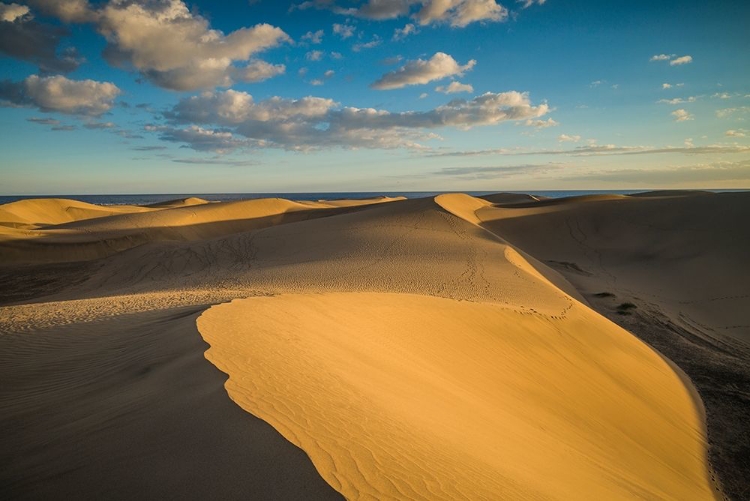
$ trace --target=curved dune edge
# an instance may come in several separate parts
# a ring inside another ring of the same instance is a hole
[[[625,331],[578,303],[561,318],[532,314],[497,304],[467,302],[419,295],[382,293],[289,294],[237,300],[210,308],[196,320],[201,335],[211,346],[205,357],[230,376],[225,386],[231,398],[247,411],[270,423],[287,439],[307,452],[325,481],[349,499],[615,499],[650,498],[715,499],[707,470],[704,425],[687,386],[659,355]]]

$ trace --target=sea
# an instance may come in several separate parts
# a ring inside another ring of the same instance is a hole
[[[449,192],[445,191],[432,191],[418,192],[414,191],[398,192],[314,192],[304,193],[300,192],[290,193],[217,193],[147,194],[102,194],[94,195],[90,194],[50,195],[18,195],[0,196],[0,205],[24,199],[53,198],[67,198],[100,205],[147,205],[191,197],[195,197],[211,201],[231,201],[270,198],[282,198],[290,200],[312,200],[361,199],[381,196],[394,197],[419,198],[430,197]],[[633,189],[629,190],[591,190],[537,191],[533,190],[523,191],[504,191],[504,193],[515,193],[554,198],[601,194],[616,194],[625,195],[650,191],[642,189]],[[476,197],[500,192],[496,191],[460,191]],[[716,192],[746,191],[744,190],[704,190]]]

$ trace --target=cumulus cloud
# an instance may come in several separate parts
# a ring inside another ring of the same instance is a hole
[[[345,39],[349,38],[353,36],[356,29],[356,27],[348,24],[343,24],[333,23],[333,33],[341,37],[341,39]]]
[[[410,35],[418,33],[418,31],[415,25],[411,23],[407,23],[403,28],[396,28],[394,31],[393,40],[402,40]]]
[[[470,93],[474,92],[473,86],[469,84],[464,84],[456,81],[452,81],[449,85],[445,86],[439,86],[435,88],[436,91],[447,94],[467,92]]]
[[[244,136],[255,146],[302,150],[330,147],[361,148],[424,148],[422,141],[438,138],[431,130],[446,127],[470,128],[476,126],[488,126],[507,121],[522,121],[539,118],[549,111],[548,104],[532,105],[527,94],[514,91],[494,94],[488,93],[470,100],[457,99],[429,111],[396,113],[370,108],[342,107],[333,100],[311,96],[300,99],[287,99],[276,97],[257,102],[247,93],[229,90],[224,92],[209,92],[183,99],[164,115],[173,128],[186,124],[216,129]],[[170,130],[170,139],[181,138],[190,145],[186,134],[179,135]]]
[[[67,73],[76,69],[82,61],[75,48],[70,47],[59,50],[60,41],[69,34],[68,30],[62,27],[40,23],[35,20],[28,6],[13,3],[9,4],[0,3],[0,52],[12,57],[37,65],[42,73]]]
[[[559,122],[558,122],[551,118],[545,120],[535,120],[529,119],[523,124],[528,127],[533,127],[537,129],[541,129],[546,128],[560,126]]]
[[[676,54],[666,55],[668,54],[656,54],[658,55],[653,55],[650,59],[651,62],[662,61],[669,61],[671,58],[676,56]]]
[[[691,55],[685,55],[687,56],[682,56],[671,60],[669,64],[672,66],[682,65],[692,63],[693,59]]]
[[[352,48],[353,52],[358,52],[364,49],[370,49],[378,46],[382,43],[382,39],[378,35],[374,35],[372,40],[369,42],[364,42],[355,44]]]
[[[470,60],[466,65],[461,65],[448,54],[438,52],[428,60],[420,59],[408,62],[397,70],[387,73],[370,86],[375,89],[382,90],[398,89],[410,85],[426,84],[432,81],[456,75],[461,76],[467,71],[471,70],[476,64],[476,60]]]
[[[324,55],[324,52],[319,50],[313,50],[315,51],[310,51],[306,53],[305,58],[309,61],[321,61]]]
[[[672,84],[667,83],[663,83],[662,85],[662,89],[668,89],[672,88]]]
[[[147,1],[113,0],[92,6],[85,0],[31,0],[31,5],[46,14],[55,16],[65,22],[92,23],[96,29],[108,42],[103,56],[112,64],[138,70],[146,79],[161,87],[181,91],[230,86],[237,81],[256,81],[260,78],[280,74],[284,65],[270,66],[264,62],[255,60],[254,56],[262,51],[291,40],[281,29],[265,24],[260,24],[251,28],[242,28],[228,34],[211,28],[205,18],[191,12],[182,0],[151,0]]]
[[[693,120],[694,116],[684,109],[679,109],[672,112],[671,114],[676,122],[681,122]]]
[[[368,0],[361,2],[359,6],[349,6],[347,2],[332,0],[308,0],[296,6],[302,10],[312,8],[327,9],[339,14],[369,19],[380,20],[393,19],[404,16],[410,16],[422,25],[435,24],[448,24],[453,27],[463,27],[475,22],[494,22],[505,21],[508,17],[508,10],[494,0]],[[543,0],[532,0],[532,3],[544,3]]]
[[[309,42],[313,44],[318,44],[322,43],[322,40],[324,35],[324,31],[322,29],[315,32],[310,31],[305,34],[301,37],[301,40]]]
[[[63,76],[56,76],[42,77],[33,75],[20,82],[0,81],[0,104],[7,106],[17,106],[34,107],[45,112],[57,112],[76,115],[98,116],[110,110],[114,104],[114,100],[121,92],[117,86],[111,83],[88,80],[71,80]]]

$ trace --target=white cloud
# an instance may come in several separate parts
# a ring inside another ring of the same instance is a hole
[[[672,84],[667,83],[663,83],[662,85],[662,89],[668,89],[672,88]]]
[[[335,75],[335,71],[333,70],[328,70],[324,73],[324,77],[328,79],[333,77]]]
[[[728,118],[736,114],[743,114],[750,113],[750,106],[744,106],[740,107],[720,109],[715,111],[717,118]]]
[[[339,35],[341,39],[345,39],[349,38],[353,36],[355,31],[356,31],[356,27],[351,25],[346,24],[342,24],[334,23],[333,26],[333,33]]]
[[[301,41],[307,41],[313,44],[318,44],[322,43],[322,40],[324,35],[324,31],[322,29],[315,32],[309,31],[301,37]]]
[[[448,24],[453,27],[463,27],[474,22],[494,22],[505,21],[508,16],[508,10],[494,0],[364,0],[359,6],[351,7],[351,2],[338,2],[334,0],[309,0],[298,4],[297,8],[302,10],[311,8],[326,9],[342,15],[378,20],[394,19],[404,16],[410,16],[422,25],[435,24]],[[542,4],[543,0],[535,0]]]
[[[314,50],[306,53],[305,58],[309,61],[321,61],[324,55],[324,52],[319,50]]]
[[[693,59],[691,55],[685,55],[687,56],[682,56],[671,60],[669,64],[672,66],[682,65],[692,63]]]
[[[684,109],[679,109],[672,112],[671,114],[676,122],[682,122],[691,120],[695,117]]]
[[[321,79],[314,79],[310,81],[310,84],[314,86],[320,86],[324,85],[325,82]]]
[[[424,99],[428,97],[429,95],[429,94],[425,92],[426,93],[421,93],[419,97],[420,99]]]
[[[676,54],[666,55],[668,54],[659,54],[651,57],[650,60],[651,62],[660,61],[668,61],[672,58],[676,56]]]
[[[395,113],[369,108],[342,107],[333,100],[315,97],[310,97],[294,100],[277,97],[257,102],[247,93],[230,90],[223,92],[208,92],[182,100],[164,115],[174,125],[185,124],[216,129],[246,137],[254,146],[302,150],[332,147],[359,148],[423,148],[422,141],[438,138],[429,130],[447,127],[470,128],[476,126],[490,126],[506,121],[524,121],[541,117],[550,110],[547,104],[533,106],[527,94],[514,91],[496,94],[488,93],[470,100],[457,99],[431,110]]]
[[[394,31],[393,40],[401,40],[405,38],[410,35],[418,33],[418,31],[415,25],[411,23],[407,23],[403,28],[396,28]]]
[[[640,183],[661,186],[695,186],[704,187],[709,183],[724,183],[728,181],[750,181],[750,161],[743,160],[736,162],[727,161],[680,167],[649,169],[629,169],[603,170],[573,176],[567,179],[586,180],[591,180],[626,183],[630,186]]]
[[[522,8],[526,9],[535,4],[542,5],[546,3],[546,0],[516,0],[517,3],[523,3]]]
[[[726,92],[721,92],[723,93],[716,93],[711,96],[713,98],[725,99],[729,99],[733,96],[732,95]]]
[[[242,28],[228,34],[211,28],[205,18],[191,12],[182,0],[155,0],[149,1],[111,0],[93,7],[85,0],[32,0],[31,5],[66,22],[91,22],[108,42],[104,55],[111,64],[134,67],[147,79],[159,86],[175,90],[191,90],[221,86],[229,86],[238,81],[247,81],[247,77],[256,78],[259,63],[252,59],[255,54],[291,40],[281,29],[263,23],[251,28]],[[248,70],[247,65],[256,67]]]
[[[559,143],[560,142],[571,142],[576,143],[580,141],[582,136],[578,135],[573,135],[561,134],[558,138]]]
[[[528,127],[533,127],[539,129],[560,126],[559,122],[558,122],[551,118],[545,120],[533,120],[529,119],[523,124]]]
[[[743,129],[740,129],[736,130],[727,130],[725,133],[726,136],[731,137],[746,137],[747,131]]]
[[[35,74],[18,83],[7,81],[0,82],[0,103],[9,106],[30,106],[46,112],[58,112],[67,114],[97,116],[109,111],[113,105],[114,100],[121,92],[117,86],[111,83],[88,80],[71,80],[63,76],[40,77]]]
[[[372,40],[370,42],[362,43],[355,44],[352,48],[353,52],[358,52],[364,49],[370,49],[378,46],[382,43],[382,39],[378,35],[374,35]]]
[[[408,62],[397,70],[387,73],[371,85],[372,88],[380,90],[398,89],[410,85],[426,84],[432,81],[456,75],[460,76],[473,68],[476,64],[476,60],[470,60],[466,65],[460,65],[448,54],[438,52],[428,60],[420,59]]]
[[[435,88],[435,91],[447,94],[467,92],[470,93],[474,92],[473,86],[469,84],[464,84],[456,81],[452,81],[449,85],[445,86],[439,86]]]
[[[497,22],[506,20],[508,16],[508,10],[493,0],[429,0],[422,2],[422,8],[413,16],[423,25],[434,23],[446,23],[454,27],[464,27],[471,23],[491,21]]]
[[[676,105],[695,102],[698,98],[695,96],[691,96],[687,98],[662,99],[656,102],[659,104],[665,104]]]

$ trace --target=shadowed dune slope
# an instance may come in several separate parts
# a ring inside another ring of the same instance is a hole
[[[576,203],[560,200],[552,207],[542,204],[516,208],[481,207],[475,214],[483,226],[539,259],[570,273],[583,291],[600,292],[613,288],[647,302],[652,301],[676,324],[688,327],[710,337],[729,335],[750,342],[750,308],[745,307],[750,299],[750,266],[746,263],[750,252],[750,232],[747,227],[750,216],[750,193],[705,194],[701,192],[663,196],[659,192],[648,196]]]
[[[74,200],[50,198],[48,199],[28,199],[0,205],[0,225],[34,228],[46,225],[54,225],[87,219],[104,217],[114,215],[149,211],[148,208],[136,206],[100,206]]]

